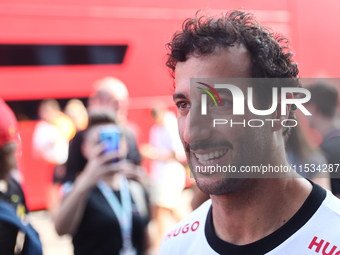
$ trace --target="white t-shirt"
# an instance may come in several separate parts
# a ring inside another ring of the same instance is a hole
[[[212,254],[241,255],[261,255],[266,254],[271,255],[275,254],[284,255],[309,255],[317,254],[340,255],[340,201],[330,192],[313,183],[313,188],[311,193],[297,213],[285,224],[273,233],[256,242],[250,244],[238,246],[223,241],[216,236],[212,222],[212,211],[211,200],[207,201],[185,219],[176,225],[163,239],[160,249],[159,255],[182,255],[201,254],[205,255]]]
[[[58,164],[60,165],[65,163],[67,159],[68,155],[68,141],[62,137],[62,134],[58,128],[54,125],[46,121],[39,121],[35,127],[33,134],[32,140],[33,152],[40,156],[45,160],[50,163],[54,164]]]

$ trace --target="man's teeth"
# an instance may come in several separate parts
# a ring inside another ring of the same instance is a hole
[[[195,152],[195,155],[200,163],[204,165],[208,165],[213,163],[213,162],[215,159],[220,157],[227,153],[228,150],[226,149],[222,149],[224,150],[221,150],[205,154],[196,154]],[[212,160],[213,158],[214,160]]]

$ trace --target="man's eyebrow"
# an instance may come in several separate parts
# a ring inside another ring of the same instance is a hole
[[[173,100],[175,101],[177,99],[187,99],[187,97],[182,93],[175,93],[173,96]]]

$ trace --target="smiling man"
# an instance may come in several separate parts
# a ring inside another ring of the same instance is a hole
[[[295,106],[287,105],[281,108],[282,102],[279,95],[277,107],[266,115],[257,115],[247,108],[243,114],[233,114],[233,95],[225,89],[216,90],[221,100],[219,106],[207,97],[206,108],[202,107],[206,84],[212,87],[233,80],[247,100],[250,96],[248,87],[253,87],[253,106],[257,109],[271,109],[271,94],[267,94],[268,87],[254,84],[253,78],[283,78],[292,82],[288,84],[297,84],[298,69],[284,38],[275,36],[257,22],[253,15],[244,11],[233,11],[219,17],[197,16],[192,19],[187,19],[168,45],[168,65],[175,80],[174,100],[178,110],[178,122],[180,135],[190,167],[199,188],[211,198],[171,230],[163,239],[159,254],[243,254],[313,254],[317,253],[339,255],[340,202],[329,192],[303,178],[296,178],[294,171],[285,171],[281,169],[291,169],[286,160],[285,151],[285,141],[293,124],[286,124],[293,121]],[[259,175],[243,174],[242,170],[260,167],[277,167],[281,170],[274,176],[263,175],[269,178],[251,178]],[[217,167],[229,166],[236,171],[211,171],[212,167]],[[282,82],[277,86],[279,93],[288,82]],[[214,125],[216,119],[229,125]],[[254,120],[264,124],[254,128]],[[285,97],[292,99],[294,94],[288,93]],[[196,171],[208,167],[209,171]],[[211,88],[210,93],[214,97]]]

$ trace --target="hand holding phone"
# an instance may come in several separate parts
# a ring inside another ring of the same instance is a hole
[[[121,133],[120,131],[117,127],[113,126],[108,126],[106,127],[102,127],[100,131],[100,142],[104,143],[106,144],[106,148],[104,149],[104,153],[111,152],[117,152],[118,155],[120,144]],[[118,162],[119,160],[118,156],[117,159],[116,159],[111,162]]]

